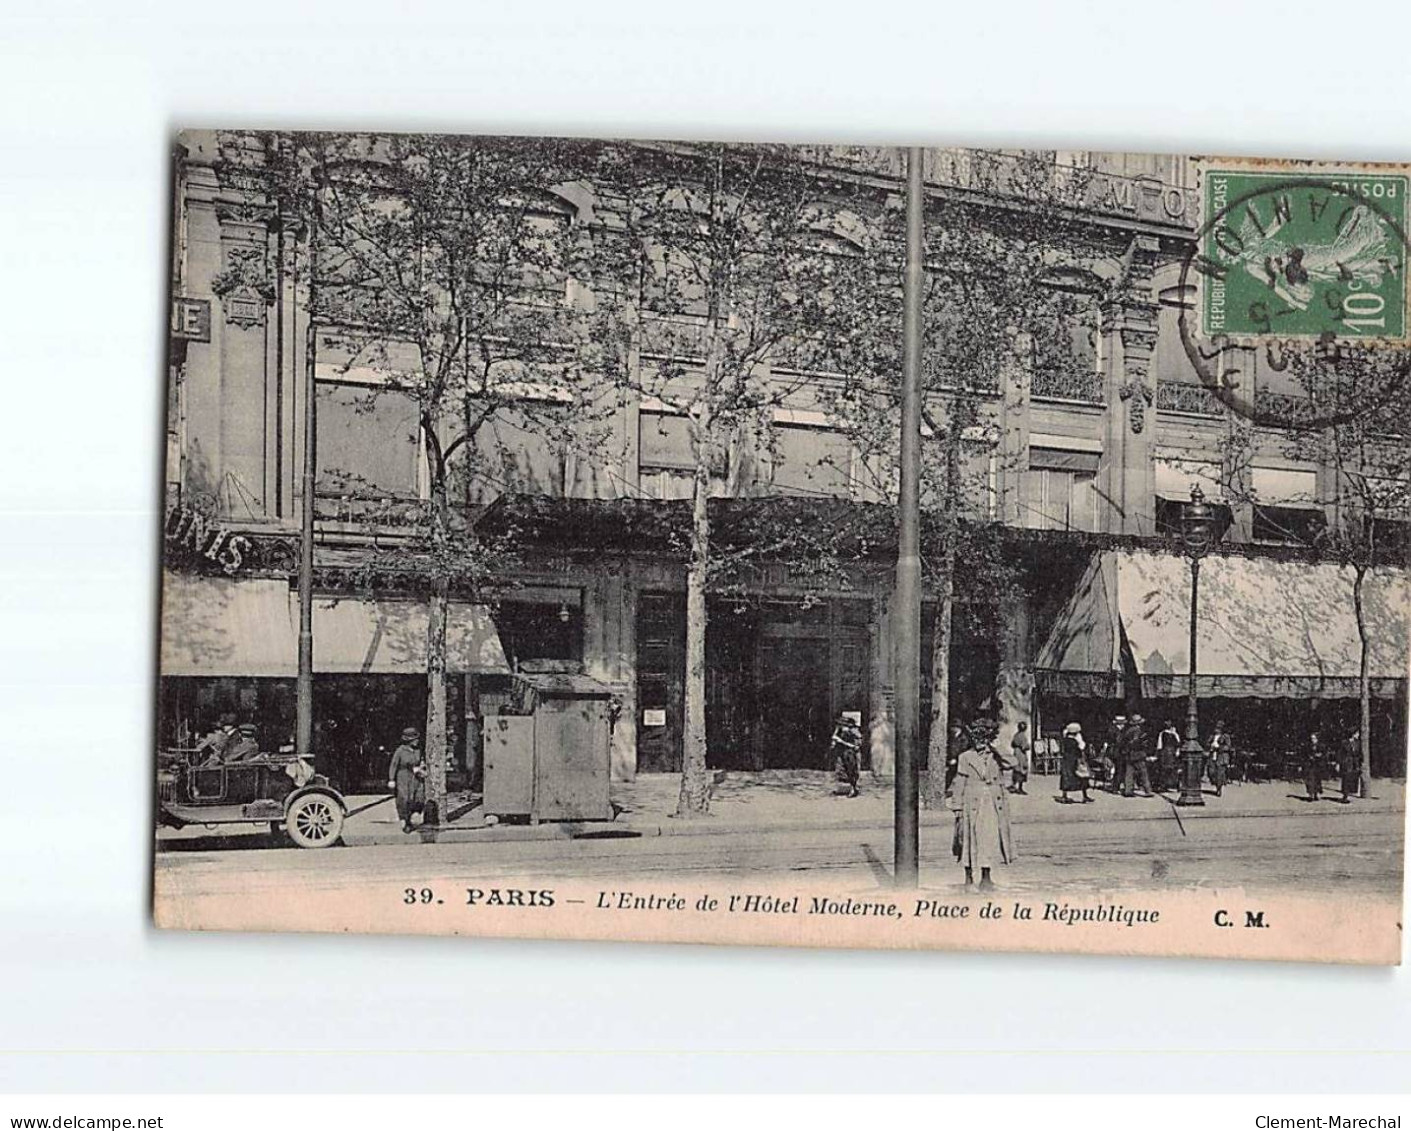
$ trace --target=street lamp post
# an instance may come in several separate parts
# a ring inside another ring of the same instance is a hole
[[[1213,509],[1205,503],[1203,493],[1198,484],[1192,486],[1190,503],[1182,506],[1181,531],[1183,550],[1191,565],[1191,587],[1189,633],[1189,671],[1185,737],[1181,749],[1183,764],[1181,791],[1176,804],[1184,806],[1204,806],[1201,784],[1204,760],[1204,751],[1199,738],[1197,683],[1198,666],[1197,653],[1197,627],[1200,562],[1212,546],[1215,521]]]

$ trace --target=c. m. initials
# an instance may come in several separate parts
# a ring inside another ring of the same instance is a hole
[[[1265,921],[1265,912],[1261,910],[1254,911],[1246,910],[1244,914],[1244,928],[1265,929],[1271,925]],[[1219,909],[1214,913],[1213,921],[1217,927],[1232,927],[1237,925],[1231,918],[1230,914],[1226,909]]]

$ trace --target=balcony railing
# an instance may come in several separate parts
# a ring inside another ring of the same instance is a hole
[[[1104,402],[1103,376],[1095,371],[1058,368],[1039,368],[1034,371],[1031,380],[1031,396],[1035,398],[1065,400],[1100,405]]]
[[[1130,176],[994,151],[951,148],[925,150],[924,175],[927,184],[1020,199],[1033,199],[1035,192],[1048,192],[1053,202],[1089,212],[1194,231],[1199,222],[1199,198],[1195,190],[1166,182],[1155,176]],[[903,150],[897,147],[871,146],[816,146],[803,148],[817,163],[899,178],[904,175]],[[1047,174],[1034,176],[1046,164]]]
[[[1223,415],[1223,406],[1219,398],[1204,385],[1185,382],[1163,380],[1158,382],[1156,403],[1158,409],[1199,415],[1218,417]]]

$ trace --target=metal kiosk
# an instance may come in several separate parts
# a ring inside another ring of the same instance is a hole
[[[516,674],[507,712],[484,718],[483,812],[503,817],[527,817],[532,824],[544,821],[612,820],[614,814],[609,797],[609,759],[610,737],[618,702],[611,686],[582,674]]]

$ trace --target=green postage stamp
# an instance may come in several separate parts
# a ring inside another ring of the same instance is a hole
[[[1274,172],[1207,168],[1203,180],[1204,219],[1194,266],[1202,278],[1202,327],[1206,335],[1404,339],[1406,331],[1406,246],[1408,178],[1403,175],[1309,171],[1293,166]]]

